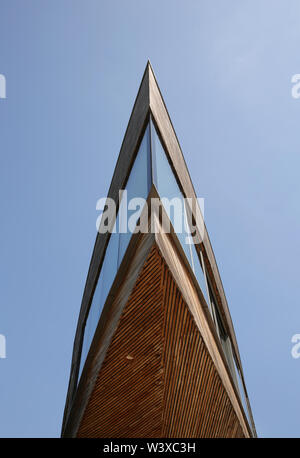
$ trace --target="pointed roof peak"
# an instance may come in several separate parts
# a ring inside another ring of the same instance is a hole
[[[152,72],[153,76],[156,76],[154,75],[154,71],[150,60],[148,57],[146,65],[145,72],[145,74],[148,69],[148,73],[150,69],[151,70],[151,74]]]

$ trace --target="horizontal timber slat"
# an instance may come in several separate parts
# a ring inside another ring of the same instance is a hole
[[[207,350],[193,316],[186,303],[156,245],[151,250],[125,306],[101,367],[94,387],[81,420],[77,437],[244,437],[241,426],[210,355]]]

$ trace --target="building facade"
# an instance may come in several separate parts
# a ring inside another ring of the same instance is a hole
[[[109,190],[106,211],[112,203],[116,203],[116,216],[108,220],[103,213],[93,252],[86,283],[75,337],[69,385],[62,428],[62,437],[255,437],[256,433],[247,392],[236,338],[219,272],[199,205],[182,152],[150,63],[147,64],[123,141]],[[182,224],[178,230],[178,213]],[[129,222],[134,230],[128,230]]]

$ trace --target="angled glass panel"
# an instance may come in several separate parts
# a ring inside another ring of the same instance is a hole
[[[119,235],[116,231],[116,227],[118,223],[118,216],[115,225],[110,237],[106,250],[105,255],[100,274],[94,293],[85,327],[83,344],[82,348],[81,361],[79,375],[80,376],[87,355],[96,329],[105,301],[114,279],[117,272],[118,265]]]
[[[151,120],[151,147],[152,159],[153,181],[163,204],[164,204],[163,198],[166,197],[169,199],[179,198],[182,204],[182,209],[181,230],[177,230],[174,218],[174,214],[171,207],[164,207],[171,221],[180,243],[185,253],[187,259],[195,275],[202,292],[208,304],[210,303],[209,300],[205,278],[195,246],[193,243],[189,244],[188,240],[192,238],[189,236],[190,232],[188,225],[188,220],[185,209],[184,202],[184,198],[168,159],[164,149],[161,143],[155,127]]]
[[[124,254],[131,238],[132,233],[129,229],[127,223],[131,217],[131,224],[134,225],[139,217],[142,209],[128,210],[128,205],[133,198],[140,198],[147,199],[151,184],[150,144],[149,124],[146,129],[137,154],[130,172],[125,188],[127,195],[123,194],[122,203],[119,211],[117,215],[113,231],[110,236],[104,257],[101,269],[86,322],[82,347],[81,357],[78,380],[79,380],[87,355],[97,327],[102,310]]]
[[[151,184],[150,161],[150,147],[149,124],[145,131],[143,139],[140,145],[139,150],[126,185],[125,189],[128,193],[123,193],[122,200],[120,204],[120,228],[119,265],[120,265],[132,235],[128,223],[131,222],[131,227],[135,227],[142,209],[137,200],[133,203],[132,199],[147,199],[150,189]],[[127,206],[131,204],[134,208],[129,210]]]
[[[190,264],[192,264],[190,245],[185,242],[188,235],[185,231],[185,226],[186,222],[184,210],[184,203],[183,196],[165,152],[152,121],[151,124],[151,143],[152,161],[153,181],[162,202],[179,240],[187,258]],[[164,205],[164,199],[171,201],[173,199],[180,199],[182,211],[181,214],[181,218],[175,217],[175,213],[173,205]]]
[[[241,375],[240,371],[237,366],[236,362],[234,357],[234,363],[238,385],[240,396],[245,413],[249,424],[253,433],[255,434],[255,430],[252,419],[250,413],[245,391],[243,384]]]
[[[194,244],[191,244],[192,255],[193,265],[192,267],[200,288],[208,305],[210,305],[210,301],[209,300],[207,286],[205,276],[201,266],[200,262],[196,248]]]

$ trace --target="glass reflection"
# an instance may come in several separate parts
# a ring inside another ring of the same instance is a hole
[[[120,227],[122,230],[120,235],[119,256],[118,264],[120,265],[130,240],[132,234],[128,229],[128,221],[135,214],[136,222],[140,214],[136,214],[134,210],[128,210],[128,204],[130,200],[136,197],[147,199],[150,188],[150,183],[151,179],[150,174],[150,147],[149,124],[147,127],[137,155],[127,182],[126,187],[127,194],[122,196],[122,201],[120,205]]]
[[[174,214],[169,206],[163,205],[169,217],[188,261],[195,275],[202,292],[208,304],[209,304],[208,294],[204,275],[196,249],[194,244],[187,243],[189,236],[188,220],[184,204],[184,197],[181,191],[158,135],[153,122],[151,122],[151,143],[152,159],[153,181],[155,185],[162,202],[164,204],[163,197],[167,197],[169,200],[176,198],[180,199],[182,203],[182,211],[181,230],[176,230],[174,218]]]
[[[82,347],[80,366],[78,379],[79,380],[92,341],[95,333],[102,310],[109,292],[130,240],[132,234],[128,231],[127,222],[127,218],[130,218],[130,210],[127,214],[127,202],[126,205],[125,211],[122,211],[122,204],[120,210],[117,216],[113,231],[109,239],[101,269],[86,322]],[[135,197],[140,197],[147,198],[150,188],[151,177],[150,168],[150,145],[149,124],[146,129],[133,165],[125,188],[127,191],[127,201],[131,199]],[[133,216],[138,219],[139,215],[137,214]]]

